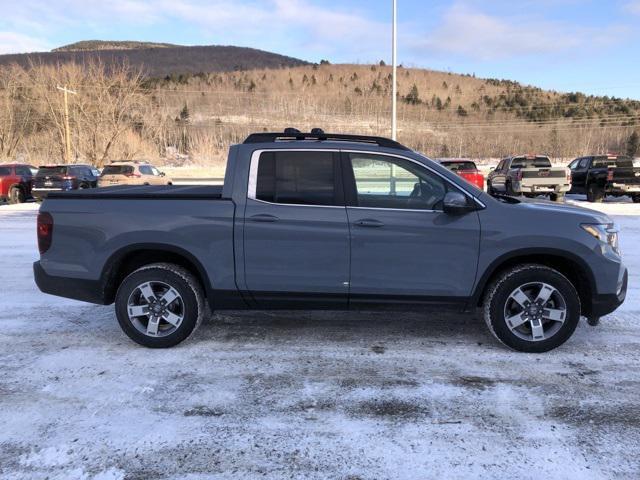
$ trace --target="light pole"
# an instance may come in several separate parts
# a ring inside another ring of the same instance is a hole
[[[397,73],[397,0],[392,0],[393,9],[392,16],[392,119],[391,123],[392,137],[393,141],[397,139],[397,79],[396,81]]]
[[[64,96],[64,117],[65,139],[65,163],[70,165],[71,161],[71,142],[69,120],[68,93],[75,95],[78,93],[69,89],[65,86],[63,87],[57,86],[57,89],[63,92]]]

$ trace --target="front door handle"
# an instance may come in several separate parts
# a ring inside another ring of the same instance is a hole
[[[355,222],[356,227],[357,226],[364,227],[376,228],[383,227],[384,223],[374,219],[361,219]]]
[[[279,218],[275,216],[268,214],[258,214],[250,217],[248,218],[252,221],[257,222],[275,222],[279,220]]]

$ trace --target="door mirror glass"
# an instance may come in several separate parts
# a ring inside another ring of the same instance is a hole
[[[443,211],[448,214],[453,215],[460,215],[474,210],[474,207],[470,203],[467,197],[463,194],[457,191],[450,191],[445,194],[443,205]]]

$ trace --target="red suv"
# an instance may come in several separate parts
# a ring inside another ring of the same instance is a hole
[[[34,167],[26,164],[15,164],[0,164],[0,202],[7,201],[12,204],[22,203],[31,197],[32,184],[34,172],[38,170]]]

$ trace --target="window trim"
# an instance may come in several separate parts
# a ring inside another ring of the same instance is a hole
[[[321,205],[301,204],[279,203],[266,201],[256,198],[258,167],[261,154],[268,152],[325,152],[340,155],[340,150],[334,149],[263,149],[254,151],[251,156],[249,174],[247,195],[247,199],[253,201],[270,205],[294,207],[332,208],[344,209],[346,206],[343,198],[343,205]],[[342,186],[342,172],[338,168],[337,175],[341,177],[339,182]]]
[[[253,201],[270,205],[275,205],[299,207],[328,208],[351,208],[377,210],[414,211],[415,212],[435,212],[442,213],[442,210],[406,209],[400,209],[380,207],[361,207],[348,205],[349,194],[348,190],[353,186],[347,186],[344,171],[345,168],[352,169],[347,155],[346,160],[343,154],[355,153],[395,157],[411,162],[421,167],[438,176],[451,185],[459,190],[478,206],[482,209],[487,209],[486,204],[467,191],[466,189],[452,181],[444,175],[423,163],[403,155],[385,152],[366,150],[324,148],[320,149],[298,148],[295,149],[288,148],[284,149],[262,149],[253,151],[250,161],[247,195],[247,199]],[[295,204],[275,203],[262,200],[256,198],[258,166],[260,155],[265,152],[306,152],[313,151],[330,152],[339,155],[341,165],[343,166],[340,172],[342,176],[341,182],[344,189],[344,201],[345,205],[317,205]]]

